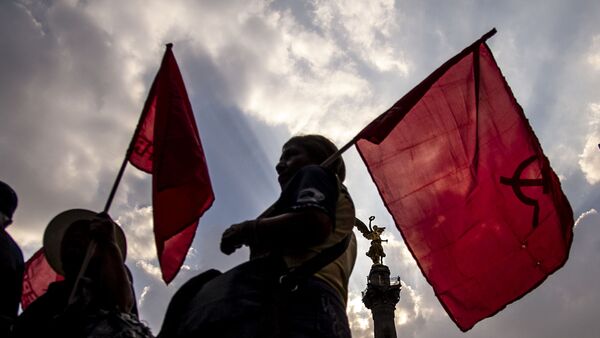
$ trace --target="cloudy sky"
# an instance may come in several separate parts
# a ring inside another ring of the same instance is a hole
[[[128,263],[133,272],[141,317],[158,333],[169,297],[186,279],[210,267],[226,269],[246,259],[247,249],[227,257],[218,251],[219,236],[229,224],[255,217],[279,195],[274,166],[283,142],[296,133],[323,133],[340,146],[451,56],[494,27],[499,31],[488,43],[563,185],[578,220],[569,262],[536,290],[464,334],[449,319],[405,247],[354,148],[344,155],[348,168],[347,184],[355,200],[358,216],[365,220],[373,214],[378,224],[388,227],[386,251],[392,275],[400,275],[404,283],[396,313],[397,332],[400,337],[600,337],[600,293],[594,288],[600,278],[600,149],[600,2],[592,0],[475,1],[358,0],[206,1],[9,0],[0,2],[0,179],[15,187],[21,201],[9,231],[23,249],[26,259],[40,247],[43,231],[51,217],[73,207],[102,210],[123,157],[152,80],[160,64],[165,43],[172,42],[193,105],[217,200],[203,218],[183,269],[169,287],[160,280],[151,230],[151,177],[129,166],[110,212],[126,231],[129,246]],[[360,301],[371,261],[363,255],[369,243],[360,238],[358,263],[351,279],[348,312],[355,337],[371,337],[370,314]]]

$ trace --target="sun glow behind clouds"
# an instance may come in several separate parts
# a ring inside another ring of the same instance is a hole
[[[381,1],[362,7],[354,3],[345,5],[314,1],[310,19],[320,29],[313,29],[301,22],[289,11],[269,12],[267,7],[255,17],[263,20],[262,30],[270,44],[264,50],[254,50],[252,46],[243,45],[251,53],[259,56],[260,63],[252,67],[257,68],[247,74],[250,83],[241,105],[247,113],[273,125],[284,125],[294,134],[308,131],[326,134],[338,142],[346,141],[372,118],[386,109],[389,103],[376,96],[365,71],[365,65],[375,72],[394,71],[404,75],[407,71],[407,65],[401,62],[402,58],[388,43],[388,38],[395,28],[393,2]],[[343,18],[339,23],[328,20],[329,15]],[[361,14],[360,25],[354,24],[357,14]],[[374,37],[381,37],[380,41],[373,42]]]
[[[348,115],[365,105],[360,103],[372,95],[368,83],[357,71],[354,64],[348,60],[348,56],[341,52],[342,48],[326,36],[307,30],[288,13],[283,12],[278,20],[269,22],[274,33],[278,32],[269,53],[263,55],[268,73],[252,79],[253,85],[249,90],[246,101],[242,103],[249,113],[271,124],[282,124],[287,126],[293,134],[306,130],[325,132],[321,123],[332,115],[336,116],[342,113]]]

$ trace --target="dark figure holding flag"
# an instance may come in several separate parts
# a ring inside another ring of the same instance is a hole
[[[14,337],[40,337],[45,336],[68,337],[110,337],[122,334],[126,337],[151,337],[150,331],[137,319],[137,312],[130,274],[124,263],[126,252],[125,236],[119,226],[111,220],[108,215],[81,209],[73,209],[60,213],[49,223],[44,235],[44,251],[48,262],[56,272],[64,276],[64,280],[52,283],[44,294],[31,303],[15,322]]]
[[[348,280],[356,260],[356,240],[352,231],[355,220],[353,202],[342,183],[346,170],[340,157],[328,168],[318,165],[338,150],[331,141],[320,135],[305,135],[291,138],[283,147],[281,156],[276,168],[282,191],[278,200],[258,218],[231,225],[222,235],[221,251],[230,254],[244,245],[251,247],[250,260],[222,274],[214,270],[210,270],[194,278],[180,289],[169,306],[159,337],[351,337],[346,311]]]
[[[352,231],[354,223],[354,209],[349,195],[341,183],[345,175],[344,165],[340,157],[329,169],[318,165],[338,150],[332,142],[320,135],[307,135],[292,138],[284,144],[279,162],[276,167],[282,191],[278,200],[263,216],[256,219],[232,225],[222,235],[221,250],[228,255],[242,244],[250,246],[252,259],[266,255],[282,256],[288,268],[298,269],[312,257],[350,236],[354,243],[351,247],[313,275],[299,280],[295,290],[286,295],[283,304],[279,304],[280,337],[351,337],[345,310],[348,280],[356,258],[356,246]]]
[[[205,160],[192,110],[178,66],[172,51],[172,44],[168,44],[161,65],[152,85],[134,135],[102,213],[79,209],[69,210],[57,216],[50,224],[46,232],[43,248],[34,254],[28,262],[24,280],[23,313],[18,330],[19,337],[38,337],[57,327],[61,336],[77,332],[75,336],[104,337],[151,337],[148,329],[138,321],[131,281],[131,274],[123,263],[126,251],[124,233],[107,215],[128,162],[152,175],[154,232],[159,263],[166,283],[172,282],[181,267],[195,234],[199,218],[210,206],[214,199]],[[85,324],[71,328],[61,324],[70,323]],[[62,224],[60,233],[56,231],[56,224]],[[86,322],[90,314],[94,317],[90,322]],[[121,328],[118,335],[114,328]]]

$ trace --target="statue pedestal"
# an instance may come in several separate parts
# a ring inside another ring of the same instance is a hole
[[[371,268],[368,278],[367,290],[363,292],[363,302],[367,308],[371,310],[374,324],[374,338],[397,338],[394,317],[395,307],[400,298],[400,289],[401,287],[399,279],[393,282],[390,281],[390,271],[388,267],[382,264],[374,264]]]

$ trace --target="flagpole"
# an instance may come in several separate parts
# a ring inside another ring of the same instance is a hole
[[[127,164],[130,153],[130,147],[129,147],[126,153],[125,159],[123,161],[115,181],[111,190],[110,194],[103,210],[103,213],[108,213],[108,211],[111,205],[113,200],[116,193],[117,188],[122,178],[125,168]]]
[[[357,142],[360,133],[342,147],[336,152],[329,157],[324,161],[321,164],[322,167],[327,167],[329,166],[335,161],[347,150],[353,145]]]

